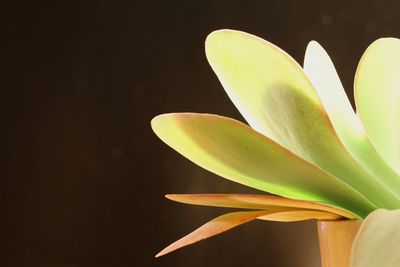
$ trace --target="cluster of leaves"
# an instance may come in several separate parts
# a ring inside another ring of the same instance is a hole
[[[400,170],[400,83],[400,40],[393,38],[379,39],[369,46],[359,64],[355,79],[355,94],[357,114],[353,110],[330,58],[321,46],[312,40],[307,48],[303,68],[285,52],[268,42],[250,34],[229,30],[220,30],[210,34],[206,41],[206,54],[209,62],[227,93],[250,126],[229,118],[210,114],[188,113],[163,114],[152,120],[153,131],[166,143],[181,154],[200,166],[225,178],[276,195],[240,195],[234,194],[220,195],[167,195],[170,199],[188,204],[237,208],[242,210],[217,217],[160,252],[159,256],[255,219],[279,221],[365,219],[353,245],[353,266],[400,266],[400,230],[400,210]]]

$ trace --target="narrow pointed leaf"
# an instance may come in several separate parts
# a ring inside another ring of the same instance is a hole
[[[248,186],[278,195],[296,199],[307,200],[325,203],[351,211],[362,217],[367,214],[375,208],[368,200],[355,190],[341,181],[303,160],[281,146],[242,123],[235,120],[215,115],[190,113],[162,114],[152,120],[152,126],[155,133],[167,144],[186,157],[200,166],[223,177]]]
[[[261,216],[268,214],[271,211],[246,211],[244,212],[236,212],[225,214],[214,219],[199,227],[199,228],[175,242],[170,245],[157,254],[156,257],[162,256],[180,248],[219,234],[233,228],[245,223],[256,219]]]
[[[399,121],[400,115],[400,40],[395,38],[384,38],[376,41],[369,46],[362,57],[357,70],[355,80],[355,95],[357,111],[371,140],[375,146],[382,155],[391,165],[400,174],[400,125]]]
[[[379,178],[390,188],[400,188],[400,178],[396,173],[386,162],[380,155],[371,143],[363,127],[359,118],[355,113],[346,94],[333,64],[329,56],[323,48],[316,42],[312,40],[307,47],[304,62],[304,71],[310,79],[313,84],[330,119],[338,136],[346,148],[357,161],[366,169]]]
[[[270,221],[283,222],[294,222],[298,221],[311,220],[311,219],[327,221],[330,220],[338,220],[343,219],[343,217],[337,214],[332,213],[328,212],[312,210],[292,210],[290,211],[285,211],[273,212],[263,216],[257,218],[257,219]]]
[[[226,30],[210,33],[206,42],[206,54],[209,62],[231,99],[245,118],[253,128],[274,140],[306,160],[316,165],[355,188],[376,205],[380,207],[393,208],[400,204],[400,199],[391,190],[376,177],[363,168],[348,152],[340,141],[324,108],[311,83],[300,66],[285,52],[268,42],[257,37],[241,32]]]
[[[277,211],[303,209],[322,211],[329,213],[333,213],[350,219],[356,219],[357,216],[347,211],[324,204],[314,202],[297,200],[277,196],[267,195],[234,194],[170,194],[165,196],[171,200],[187,204],[231,208],[254,209]]]
[[[159,257],[181,248],[219,234],[245,223],[258,219],[263,220],[283,222],[292,222],[312,219],[329,220],[334,220],[339,219],[342,217],[335,214],[325,212],[308,210],[297,210],[293,211],[252,211],[234,212],[222,215],[214,219],[199,227],[199,228],[170,245],[157,254],[156,257]]]
[[[364,221],[353,243],[352,260],[351,267],[391,267],[400,266],[400,210],[386,211],[388,210],[377,210],[370,214]]]

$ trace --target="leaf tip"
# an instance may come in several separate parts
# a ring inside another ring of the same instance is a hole
[[[163,250],[156,254],[155,257],[156,258],[158,258],[167,254],[169,252],[165,251],[167,249],[163,249]]]
[[[183,247],[191,244],[190,242],[188,243],[183,242],[180,240],[179,240],[175,242],[166,247],[154,256],[156,257],[154,258],[158,258],[165,255],[170,253]]]
[[[164,197],[170,200],[174,200],[174,198],[175,194],[167,194],[165,195],[164,196]]]
[[[154,132],[157,132],[157,130],[160,124],[163,120],[166,115],[169,115],[167,114],[162,114],[155,116],[150,122],[151,127]]]

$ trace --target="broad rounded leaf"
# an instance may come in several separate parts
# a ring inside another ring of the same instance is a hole
[[[209,62],[229,96],[245,118],[254,129],[269,137],[304,159],[316,165],[355,188],[377,206],[387,208],[394,208],[400,204],[400,199],[392,190],[359,164],[347,151],[339,139],[325,110],[311,83],[300,66],[286,53],[272,44],[257,37],[241,32],[226,30],[211,32],[206,41],[206,54]]]
[[[380,209],[373,212],[365,219],[353,243],[352,260],[351,267],[395,267],[400,266],[400,210],[387,211],[387,210]]]
[[[236,194],[169,194],[165,196],[171,200],[187,204],[196,205],[219,207],[268,210],[278,211],[301,209],[324,211],[324,212],[333,213],[349,219],[356,219],[357,216],[347,211],[323,204],[309,201],[296,200],[277,196],[269,195]]]
[[[215,115],[190,113],[162,114],[152,120],[152,127],[156,134],[167,144],[186,157],[200,166],[225,178],[264,191],[291,198],[321,202],[325,203],[351,211],[362,217],[372,211],[375,207],[364,197],[345,183],[303,160],[281,146],[242,123],[232,119]]]
[[[357,111],[371,140],[381,154],[391,165],[395,169],[400,173],[400,108],[400,40],[395,38],[384,38],[376,41],[368,47],[361,59],[356,73],[355,82],[355,95]]]
[[[386,162],[380,155],[371,143],[363,127],[359,118],[355,113],[346,94],[333,64],[329,56],[323,48],[316,42],[312,40],[307,47],[304,62],[304,70],[307,75],[313,84],[330,119],[338,136],[346,148],[359,163],[386,184],[390,188],[400,188],[400,178],[396,173]]]

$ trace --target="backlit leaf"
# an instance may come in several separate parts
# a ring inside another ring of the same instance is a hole
[[[368,47],[361,59],[356,73],[355,82],[355,95],[357,111],[370,138],[375,146],[382,155],[391,165],[400,174],[400,99],[400,40],[395,38],[384,38],[376,41]]]
[[[166,143],[180,153],[200,166],[230,180],[261,190],[290,198],[322,202],[351,211],[361,217],[367,214],[375,208],[368,200],[345,183],[303,160],[281,146],[242,123],[228,118],[215,115],[190,113],[163,114],[152,120],[152,127],[156,134]]]
[[[304,70],[312,82],[324,106],[338,136],[346,148],[359,163],[386,184],[390,188],[400,188],[400,178],[396,173],[386,162],[380,155],[371,143],[363,127],[359,118],[355,113],[346,94],[333,64],[325,50],[316,42],[312,40],[307,47],[304,63]]]
[[[379,207],[392,208],[397,207],[400,203],[400,198],[378,178],[365,169],[350,155],[341,142],[335,131],[329,118],[314,88],[302,69],[288,54],[272,44],[260,38],[241,32],[226,30],[211,32],[206,41],[206,54],[209,62],[229,96],[242,114],[252,127],[290,150],[299,156],[325,170],[357,190]]]
[[[400,210],[387,211],[387,210],[380,209],[375,211],[368,216],[364,221],[353,243],[352,262],[351,267],[395,267],[400,266]]]

